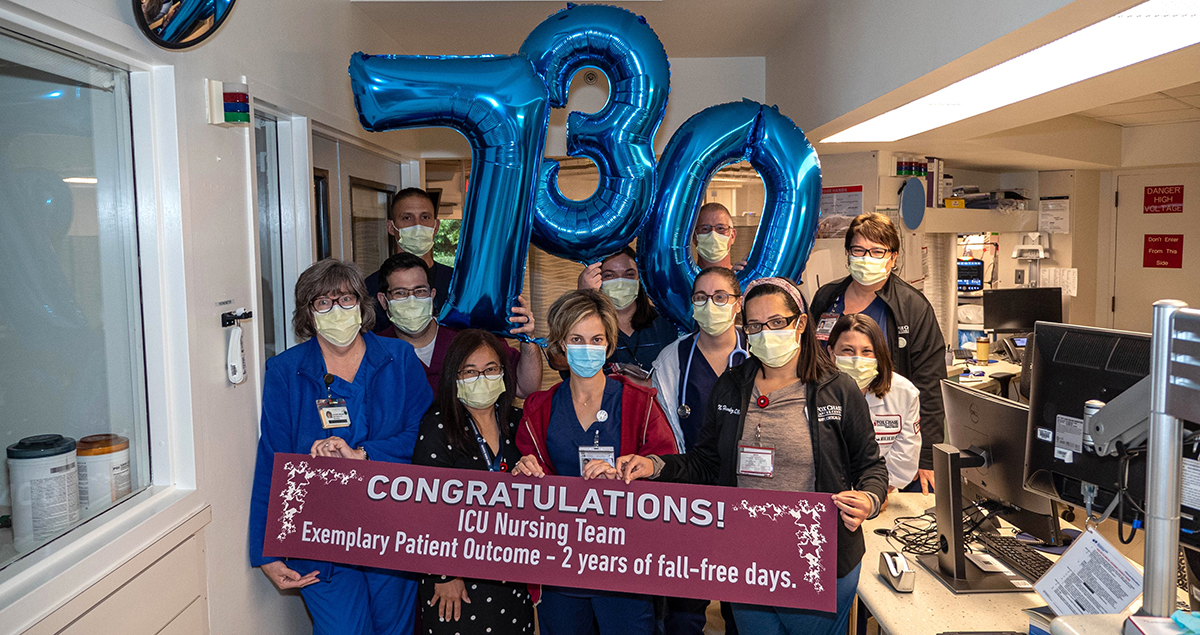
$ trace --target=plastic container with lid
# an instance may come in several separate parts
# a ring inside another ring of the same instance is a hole
[[[15,546],[18,551],[24,551],[43,541],[52,539],[80,521],[79,491],[77,473],[76,441],[55,433],[26,437],[6,450],[12,503],[12,520]]]
[[[130,444],[128,438],[109,433],[86,436],[80,439],[76,447],[77,455],[80,505],[84,511],[102,510],[132,491],[129,448]]]

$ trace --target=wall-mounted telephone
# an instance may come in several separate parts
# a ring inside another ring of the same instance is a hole
[[[245,381],[247,375],[243,339],[243,331],[240,325],[240,320],[252,318],[252,313],[240,307],[236,312],[228,312],[221,315],[221,321],[222,327],[230,329],[227,351],[226,367],[227,379],[232,385],[239,385]]]

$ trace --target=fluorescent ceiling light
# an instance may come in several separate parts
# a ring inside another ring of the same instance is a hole
[[[94,177],[69,177],[63,179],[63,183],[74,184],[98,184],[98,179]]]
[[[1174,51],[1200,42],[1200,0],[1150,0],[1129,10],[1089,26],[946,87],[927,96],[880,115],[823,139],[821,143],[858,142],[891,142],[956,122]]]

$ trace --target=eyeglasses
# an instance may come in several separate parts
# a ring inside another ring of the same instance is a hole
[[[721,235],[728,235],[728,234],[732,228],[730,226],[722,224],[714,225],[699,225],[696,230],[697,234],[706,234],[714,231]]]
[[[718,306],[724,306],[728,304],[731,299],[740,297],[740,294],[733,294],[722,291],[719,291],[711,295],[701,291],[702,292],[695,292],[691,297],[692,304],[698,307],[704,305],[710,298],[714,304]]]
[[[869,249],[856,246],[850,248],[849,251],[850,256],[855,257],[864,257],[868,255],[873,258],[885,258],[892,250],[885,248],[873,248]]]
[[[501,366],[491,365],[482,370],[470,369],[458,372],[458,378],[463,380],[472,381],[482,376],[493,380],[502,377],[505,369]]]
[[[385,296],[390,300],[401,300],[406,299],[411,296],[420,299],[425,299],[430,297],[430,288],[426,285],[413,288],[405,288],[399,287],[390,289],[385,292]]]
[[[327,296],[322,296],[313,301],[311,305],[314,312],[322,314],[328,313],[333,307],[336,304],[344,309],[352,309],[358,307],[358,297],[352,294],[345,294],[335,298],[331,298]]]
[[[770,319],[766,323],[752,322],[745,323],[743,331],[747,334],[755,334],[759,333],[765,328],[768,330],[781,330],[786,328],[798,319],[800,315],[795,315],[788,317],[779,317]]]

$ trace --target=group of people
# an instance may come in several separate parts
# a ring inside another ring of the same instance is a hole
[[[449,269],[430,256],[437,219],[432,199],[421,190],[411,188],[396,195],[389,227],[401,250],[365,281],[354,265],[330,258],[312,265],[297,281],[293,329],[304,342],[268,360],[263,391],[261,433],[250,515],[250,557],[279,589],[300,589],[317,633],[390,634],[430,633],[534,633],[535,597],[537,624],[542,634],[703,633],[709,601],[638,594],[544,586],[532,595],[528,585],[262,556],[273,455],[280,452],[512,473],[517,478],[647,479],[744,488],[831,493],[838,510],[837,612],[829,613],[738,603],[721,605],[728,633],[844,633],[865,547],[859,525],[879,512],[891,489],[930,489],[929,448],[941,439],[942,338],[931,307],[919,292],[892,273],[900,247],[898,231],[886,216],[870,213],[854,219],[845,238],[850,277],[818,289],[810,304],[795,283],[781,278],[757,279],[742,288],[731,261],[736,232],[727,209],[712,203],[701,208],[693,241],[700,269],[690,295],[696,332],[682,334],[655,310],[639,280],[635,251],[628,248],[583,270],[577,289],[564,294],[549,307],[546,358],[563,380],[543,392],[541,349],[526,340],[515,347],[479,328],[458,331],[439,325],[435,316],[449,284]],[[534,317],[523,298],[511,309],[509,336],[533,333]]]

